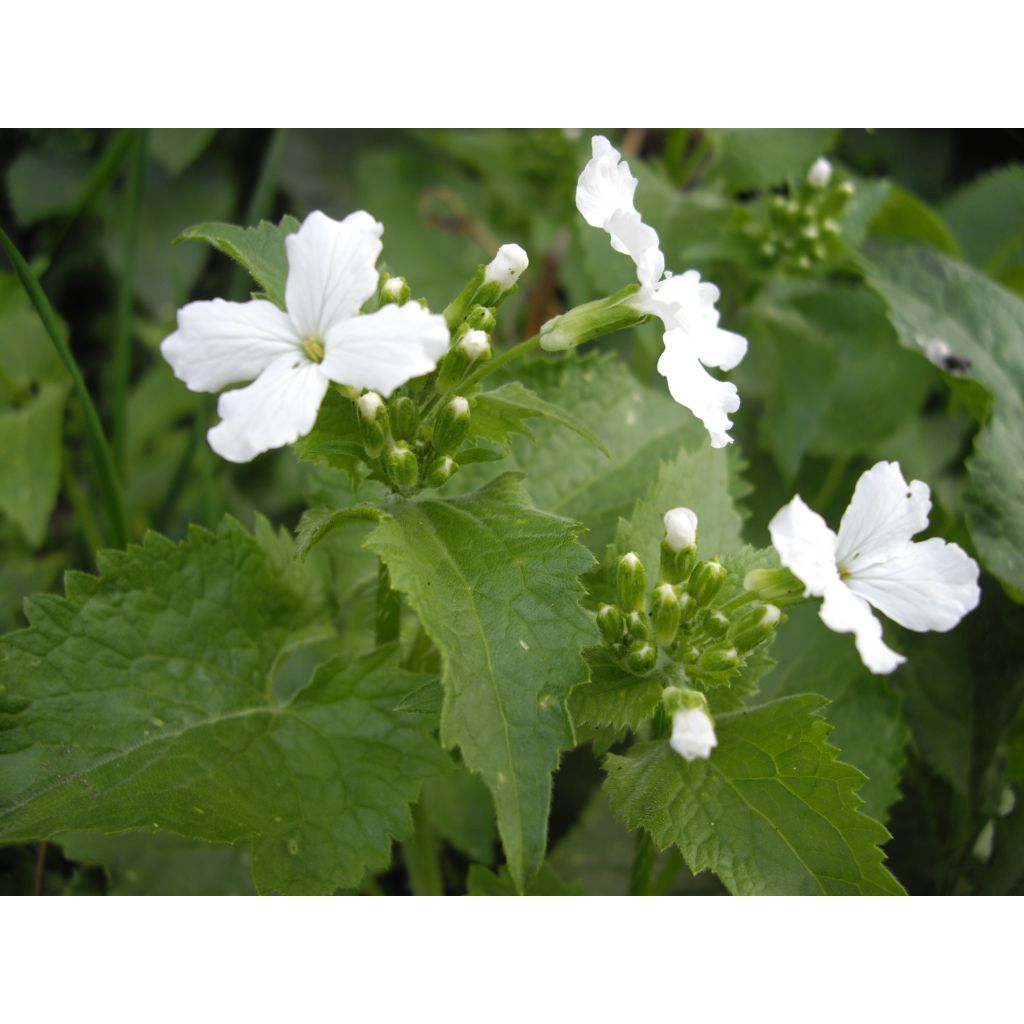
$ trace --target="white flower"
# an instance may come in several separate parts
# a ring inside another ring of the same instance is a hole
[[[813,163],[807,173],[807,181],[810,186],[816,189],[825,189],[831,180],[833,173],[833,166],[827,158],[823,157],[819,157]]]
[[[697,536],[698,518],[694,511],[684,506],[668,510],[665,514],[663,520],[666,532],[666,540],[669,546],[673,551],[678,552],[695,544]]]
[[[717,380],[706,372],[705,366],[729,370],[741,361],[747,350],[746,338],[718,328],[719,315],[714,305],[720,295],[716,286],[702,281],[695,269],[676,276],[667,273],[656,230],[645,224],[634,206],[634,195],[638,182],[620,155],[602,135],[592,139],[592,157],[580,175],[576,195],[577,206],[587,223],[607,231],[614,249],[633,258],[641,290],[630,302],[631,307],[659,317],[665,325],[665,350],[658,362],[658,371],[666,377],[672,398],[692,411],[708,429],[713,447],[722,447],[732,442],[727,432],[732,425],[728,415],[738,409],[740,402],[735,385]]]
[[[231,302],[220,300],[192,302],[178,311],[178,330],[164,340],[160,350],[177,375],[191,390],[215,392],[237,382],[254,381],[249,386],[222,394],[217,406],[222,421],[208,432],[210,446],[225,459],[242,463],[265,451],[288,444],[311,430],[330,381],[380,391],[385,397],[408,380],[434,370],[450,339],[443,317],[431,314],[416,303],[388,306],[365,316],[357,313],[377,288],[382,226],[367,213],[359,210],[338,223],[317,210],[308,216],[298,232],[285,238],[288,263],[284,312],[270,301]]]
[[[910,539],[926,527],[931,506],[929,486],[919,480],[907,484],[897,462],[879,462],[860,477],[837,534],[797,496],[774,516],[769,525],[772,541],[782,561],[805,586],[805,594],[824,597],[819,617],[835,632],[854,632],[857,648],[865,665],[877,675],[891,672],[906,659],[884,645],[881,622],[872,614],[871,605],[899,624],[914,631],[949,631],[979,602],[978,566],[959,546],[934,538],[918,543]]]
[[[673,749],[689,762],[698,759],[707,759],[717,742],[713,724],[707,713],[699,707],[679,709],[673,716],[673,729],[670,744]]]
[[[526,251],[516,243],[509,243],[501,246],[495,256],[485,269],[484,283],[498,282],[503,292],[510,290],[517,282],[522,273],[527,269],[529,261]]]

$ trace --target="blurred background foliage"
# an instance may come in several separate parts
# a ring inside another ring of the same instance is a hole
[[[695,268],[721,288],[722,324],[749,337],[750,354],[733,375],[743,400],[734,431],[750,542],[767,544],[767,520],[797,491],[835,526],[860,473],[878,459],[898,459],[906,475],[928,481],[933,491],[932,531],[971,549],[985,567],[982,605],[954,634],[898,637],[910,662],[891,679],[869,676],[847,638],[831,634],[804,608],[781,633],[761,699],[814,689],[830,697],[835,744],[872,779],[861,795],[894,835],[887,849],[892,869],[913,894],[1024,892],[1024,635],[1019,600],[1024,593],[1024,300],[1024,136],[1019,131],[598,129],[594,130],[287,131],[83,130],[0,131],[0,223],[29,261],[57,311],[110,435],[124,487],[129,538],[152,528],[178,538],[190,522],[213,526],[227,512],[250,524],[256,511],[293,528],[310,499],[348,501],[344,480],[283,450],[238,467],[215,458],[203,438],[215,418],[215,397],[189,393],[157,353],[180,305],[197,298],[248,296],[245,273],[196,242],[173,243],[185,227],[208,220],[249,224],[320,208],[335,218],[364,207],[385,224],[384,265],[439,311],[501,243],[516,240],[530,252],[531,267],[502,322],[498,346],[531,336],[549,316],[627,284],[630,267],[575,211],[574,186],[595,131],[610,135],[640,180],[636,205],[659,232],[669,268]],[[0,627],[21,628],[23,596],[59,587],[63,569],[90,569],[110,532],[96,490],[81,407],[18,279],[0,262]],[[0,893],[252,892],[246,851],[141,834],[126,837],[70,836],[58,843],[0,849]],[[556,781],[551,864],[536,886],[592,893],[625,891],[633,840],[608,812],[594,758],[583,748],[567,755]],[[486,790],[464,773],[430,788],[424,798],[444,848],[448,889],[462,892],[468,864],[495,865],[496,838]],[[335,588],[342,636],[357,645],[366,640],[375,564],[343,530],[325,548],[325,573],[344,561],[346,583]],[[850,189],[831,244],[819,244],[820,221],[793,211],[807,168],[826,153]],[[637,382],[663,390],[655,370],[662,339],[654,324],[600,342],[620,356]],[[669,437],[589,524],[598,551],[673,448]],[[720,892],[715,878],[691,878],[670,855],[664,863],[665,891]],[[469,875],[469,891],[501,891],[503,877],[477,866]],[[404,892],[401,863],[365,891]],[[615,415],[612,401],[591,410],[591,418]]]

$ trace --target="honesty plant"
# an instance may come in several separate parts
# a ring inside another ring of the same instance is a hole
[[[870,672],[891,673],[907,659],[888,648],[870,605],[910,631],[950,630],[979,603],[978,565],[957,543],[910,539],[928,526],[930,488],[884,460],[862,474],[836,534],[796,495],[768,524],[773,548],[745,543],[746,465],[727,451],[738,386],[706,372],[735,370],[749,351],[746,337],[719,327],[718,301],[752,303],[734,322],[748,335],[804,329],[795,312],[774,321],[757,306],[780,292],[799,309],[805,292],[770,275],[833,269],[844,252],[841,219],[853,190],[825,158],[801,164],[786,194],[765,194],[735,229],[757,271],[743,296],[724,296],[695,269],[668,275],[659,236],[634,207],[638,181],[609,140],[597,135],[576,187],[577,211],[635,263],[638,282],[535,319],[536,334],[511,345],[524,309],[507,301],[534,274],[519,243],[497,246],[442,311],[432,314],[410,280],[380,269],[384,226],[362,209],[337,222],[319,211],[248,229],[211,222],[185,232],[234,258],[256,282],[251,300],[186,303],[159,351],[190,391],[221,392],[208,445],[226,461],[247,462],[291,443],[313,494],[294,533],[257,516],[252,530],[228,515],[214,531],[193,525],[178,543],[152,531],[125,549],[99,552],[96,575],[68,572],[63,595],[28,600],[28,627],[0,640],[0,840],[89,844],[83,833],[168,833],[209,843],[249,845],[256,889],[269,893],[372,892],[390,865],[402,865],[415,892],[565,892],[568,857],[548,841],[553,778],[566,751],[587,746],[605,773],[603,790],[580,820],[610,836],[635,833],[631,893],[662,892],[683,869],[711,870],[731,893],[901,894],[903,887],[885,866],[887,802],[861,799],[869,778],[829,741],[831,653],[809,669],[799,658],[814,634],[787,631],[800,606],[819,596],[825,625],[853,635]],[[569,351],[657,318],[663,347],[650,359],[684,412],[612,355]],[[873,710],[898,699],[866,675],[843,694],[843,706]],[[793,476],[761,470],[757,486],[793,495]],[[569,838],[591,853],[606,841]],[[794,414],[790,435],[814,427]],[[774,643],[787,654],[773,675]],[[398,244],[387,266],[404,266]]]

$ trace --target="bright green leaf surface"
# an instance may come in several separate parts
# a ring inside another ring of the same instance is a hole
[[[443,768],[443,756],[425,732],[431,722],[392,710],[419,679],[397,669],[398,651],[388,647],[360,660],[322,664],[307,687],[285,702],[275,695],[274,675],[281,656],[324,626],[315,578],[293,561],[290,545],[263,526],[256,538],[228,519],[216,535],[196,528],[180,546],[151,533],[140,548],[101,556],[101,577],[69,574],[66,598],[38,597],[27,606],[32,628],[3,640],[4,669],[0,838],[17,841],[75,828],[111,832],[156,827],[211,841],[230,842],[253,836],[256,887],[267,892],[325,892],[359,883],[365,868],[386,865],[391,836],[404,836],[412,826],[409,810],[423,779]]]
[[[635,729],[654,712],[660,702],[664,684],[658,675],[639,678],[624,670],[604,646],[594,646],[584,653],[590,669],[591,680],[573,690],[569,703],[574,722],[579,726],[627,728]]]
[[[498,838],[493,801],[484,783],[462,765],[455,765],[453,770],[428,781],[424,787],[421,800],[430,822],[438,833],[471,860],[481,864],[493,863]]]
[[[507,474],[479,492],[452,499],[429,497],[397,504],[366,541],[389,567],[393,586],[405,594],[442,655],[445,699],[440,733],[445,746],[459,746],[465,763],[484,778],[494,798],[501,835],[513,877],[523,889],[543,862],[552,774],[561,748],[569,743],[570,729],[563,703],[571,688],[585,679],[587,671],[579,650],[594,639],[594,627],[577,603],[583,592],[576,578],[592,566],[592,558],[575,540],[577,525],[527,506],[520,480]]]
[[[709,759],[688,763],[672,750],[667,740],[638,744],[622,757],[609,754],[607,787],[614,811],[632,828],[647,828],[660,848],[676,843],[693,871],[712,869],[734,894],[877,895],[902,893],[902,888],[884,867],[880,845],[889,838],[884,827],[861,812],[856,790],[866,781],[861,771],[836,761],[836,750],[826,740],[831,727],[815,713],[823,701],[815,695],[800,695],[718,718],[716,728],[719,744]]]

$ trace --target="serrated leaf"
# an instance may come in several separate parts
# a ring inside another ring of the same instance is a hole
[[[890,806],[900,797],[899,784],[908,732],[902,716],[900,699],[887,677],[874,675],[866,669],[849,637],[831,632],[820,620],[815,606],[806,605],[787,609],[788,620],[779,630],[772,652],[778,664],[761,682],[762,692],[758,702],[815,691],[829,699],[824,715],[835,728],[829,740],[839,748],[841,759],[864,772],[868,779],[858,793],[864,801],[865,813],[885,823]]]
[[[296,232],[301,227],[295,218],[286,215],[278,226],[263,220],[255,228],[243,228],[232,224],[207,222],[194,225],[181,232],[176,241],[204,241],[240,264],[260,285],[269,299],[281,308],[285,308],[285,289],[288,267],[284,238],[289,234]]]
[[[1024,301],[975,270],[929,249],[873,249],[868,278],[871,285],[888,302],[890,317],[904,345],[924,359],[927,342],[938,338],[956,353],[971,360],[967,380],[983,386],[995,398],[990,417],[975,438],[974,453],[968,461],[969,483],[967,521],[977,550],[988,570],[1018,592],[1024,591],[1024,481],[1019,468],[1024,465]]]
[[[477,395],[472,401],[472,415],[470,421],[470,437],[492,441],[508,449],[512,433],[518,433],[533,438],[525,420],[542,416],[571,430],[610,458],[610,453],[600,438],[590,429],[561,407],[543,399],[516,380],[494,390]]]
[[[296,534],[296,555],[303,560],[312,548],[334,529],[346,523],[357,522],[378,522],[384,513],[375,506],[365,504],[346,508],[327,508],[319,507],[308,509],[303,513]]]
[[[862,813],[856,791],[866,780],[861,772],[836,760],[836,750],[826,740],[831,728],[816,712],[825,701],[816,695],[801,695],[769,703],[750,711],[721,716],[715,722],[719,745],[708,759],[686,763],[665,740],[637,744],[624,756],[609,755],[604,762],[610,774],[606,783],[614,811],[633,829],[644,827],[662,849],[675,842],[693,871],[713,870],[733,894],[878,895],[903,893],[902,887],[883,866],[884,855],[878,847],[890,837],[882,825]]]
[[[520,894],[507,869],[502,867],[497,874],[479,865],[471,865],[467,880],[467,894],[471,896],[516,896]],[[523,894],[529,896],[584,896],[582,887],[578,884],[566,884],[549,866],[544,865]]]
[[[651,716],[660,703],[664,682],[658,675],[639,678],[629,673],[619,665],[606,648],[595,645],[583,652],[590,670],[590,680],[575,688],[570,695],[569,708],[575,723],[580,726],[637,729],[641,723]]]
[[[594,639],[594,626],[577,604],[583,592],[577,577],[591,567],[593,559],[576,541],[577,524],[528,507],[519,478],[506,474],[480,491],[454,498],[425,497],[397,504],[365,542],[388,566],[393,586],[405,594],[442,656],[445,695],[440,734],[445,747],[458,746],[468,767],[482,776],[493,794],[510,871],[522,890],[543,863],[552,774],[561,748],[569,742],[571,730],[563,704],[572,687],[587,677],[580,650]]]
[[[4,662],[0,743],[0,840],[10,842],[78,829],[110,832],[155,827],[210,841],[233,842],[252,836],[256,887],[265,892],[323,892],[358,884],[365,870],[386,865],[391,837],[411,830],[410,807],[423,779],[444,768],[444,757],[428,736],[429,721],[401,715],[393,708],[419,679],[398,669],[399,651],[392,646],[358,660],[334,660],[319,667],[307,686],[284,700],[275,691],[275,674],[284,654],[324,631],[324,613],[315,577],[294,561],[290,543],[263,523],[253,536],[228,519],[216,535],[195,527],[182,545],[149,533],[141,547],[100,554],[100,577],[68,574],[65,599],[45,595],[27,604],[31,628],[0,640]]]
[[[359,444],[360,454],[363,450],[360,441],[358,415],[353,401],[332,387],[327,392],[321,404],[313,429],[295,443],[295,451],[300,460],[314,462],[341,470],[356,484],[359,479],[362,456],[355,454],[355,449],[347,446]]]
[[[480,778],[461,765],[454,765],[452,771],[428,781],[424,786],[421,803],[431,824],[438,833],[467,857],[479,864],[492,864],[494,859],[498,838],[494,807],[489,791]]]

